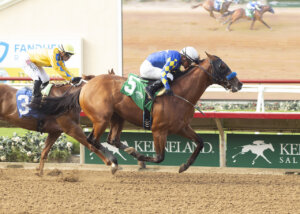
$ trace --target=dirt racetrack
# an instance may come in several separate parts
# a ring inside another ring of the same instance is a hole
[[[298,8],[274,8],[276,14],[264,13],[264,20],[272,27],[272,31],[265,27],[262,23],[256,22],[253,31],[249,30],[251,21],[243,20],[232,25],[233,32],[226,31],[226,27],[209,16],[208,12],[201,7],[194,9],[190,9],[192,4],[184,3],[179,4],[157,3],[141,3],[137,5],[136,4],[125,4],[123,8],[123,46],[124,76],[133,73],[139,74],[139,68],[144,59],[151,53],[156,51],[168,49],[180,50],[186,46],[194,46],[198,51],[201,58],[205,58],[205,52],[219,56],[228,64],[231,69],[237,72],[240,79],[248,79],[257,80],[274,79],[278,80],[287,79],[300,80],[300,9]],[[274,99],[282,97],[282,93],[278,95],[270,98]],[[244,7],[244,5],[240,5],[233,8]],[[294,94],[288,99],[293,99]],[[295,97],[295,99],[300,99],[300,97]],[[225,95],[229,98],[233,98],[230,96]]]
[[[1,168],[0,173],[0,213],[98,213],[146,213],[220,213],[299,213],[300,205],[300,182],[299,175],[268,174],[239,174],[240,170],[231,170],[237,173],[222,173],[221,169],[215,168],[215,172],[207,173],[206,168],[193,169],[182,174],[171,172],[118,171],[114,176],[107,171],[89,170],[69,170],[47,169],[43,177],[35,176],[35,170],[25,169],[11,169]]]

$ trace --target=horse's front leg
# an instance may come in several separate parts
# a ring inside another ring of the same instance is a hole
[[[158,163],[162,162],[164,159],[165,151],[165,147],[167,139],[167,132],[155,131],[151,134],[153,134],[154,146],[156,152],[156,156],[155,157],[151,157],[145,156],[141,154],[139,154],[135,157],[140,161],[145,161],[149,162]],[[131,148],[135,150],[134,148],[130,147]],[[130,152],[128,151],[127,151],[128,153]]]
[[[271,27],[265,22],[261,19],[259,21],[264,24],[267,28],[271,29]]]
[[[186,170],[193,164],[197,157],[200,151],[203,149],[204,145],[203,139],[202,139],[189,125],[180,130],[180,131],[178,134],[189,139],[193,140],[197,145],[196,149],[194,151],[186,163],[181,165],[179,170],[179,174],[180,173]]]

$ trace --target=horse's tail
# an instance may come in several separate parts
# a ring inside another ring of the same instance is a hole
[[[47,97],[42,99],[41,103],[38,107],[34,106],[28,106],[35,110],[40,112],[45,115],[59,115],[71,110],[74,110],[80,112],[81,108],[79,102],[79,96],[82,88],[78,88],[77,90],[71,93],[72,92],[67,92],[61,96],[59,97]]]
[[[198,7],[203,5],[203,3],[200,3],[196,5],[192,5],[191,8],[194,9]]]

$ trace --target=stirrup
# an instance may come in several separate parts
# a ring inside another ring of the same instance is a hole
[[[150,91],[149,92],[146,86],[145,91],[147,95],[148,95],[149,99],[154,100],[154,95],[152,95]]]

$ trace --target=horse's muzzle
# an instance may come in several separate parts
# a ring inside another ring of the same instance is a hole
[[[234,92],[232,93],[237,92],[242,89],[243,83],[242,83],[238,81],[239,82],[235,85],[232,85],[231,88],[231,92]]]

